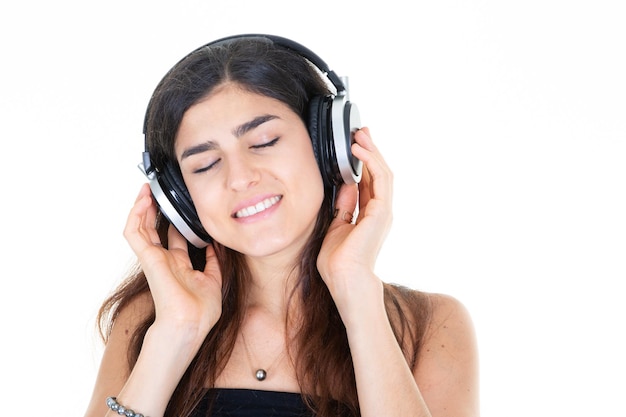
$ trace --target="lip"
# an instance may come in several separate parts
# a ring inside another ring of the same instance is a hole
[[[266,194],[264,195],[260,195],[250,199],[242,201],[236,205],[234,209],[231,214],[231,217],[239,221],[243,221],[255,219],[270,213],[279,205],[281,200],[282,200],[283,196],[279,194]],[[273,205],[255,213],[244,217],[237,217],[237,213],[245,209],[249,209],[256,206],[261,205],[268,200],[274,200],[279,199]]]

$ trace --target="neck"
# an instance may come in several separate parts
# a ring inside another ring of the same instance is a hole
[[[297,281],[298,273],[297,269],[290,265],[278,267],[274,264],[268,264],[267,262],[256,260],[250,260],[249,264],[252,280],[249,290],[247,300],[247,306],[248,310],[257,311],[262,310],[269,313],[277,319],[282,319],[283,323],[287,315],[291,296]],[[297,298],[292,300],[297,302]],[[290,305],[294,305],[293,301]]]

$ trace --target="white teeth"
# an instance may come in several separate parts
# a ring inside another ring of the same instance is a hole
[[[279,196],[275,196],[266,199],[260,202],[255,205],[247,207],[236,212],[235,215],[236,218],[241,218],[250,216],[259,213],[276,204],[282,198]]]

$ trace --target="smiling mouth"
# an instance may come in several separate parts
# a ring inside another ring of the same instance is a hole
[[[243,218],[251,216],[261,212],[273,206],[279,202],[282,198],[282,196],[274,196],[264,200],[260,202],[255,205],[244,208],[236,212],[234,215],[235,218]]]

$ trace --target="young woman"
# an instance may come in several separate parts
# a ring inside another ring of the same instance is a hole
[[[366,128],[357,129],[347,153],[362,163],[361,181],[337,180],[337,156],[324,150],[333,136],[324,122],[339,92],[337,79],[326,80],[322,61],[305,48],[283,38],[262,35],[233,37],[201,47],[176,64],[157,86],[146,115],[146,172],[165,176],[178,190],[172,193],[175,203],[192,216],[192,228],[200,229],[200,245],[176,224],[148,184],[143,186],[129,214],[124,233],[138,260],[137,268],[102,305],[99,318],[105,348],[87,416],[364,416],[445,416],[479,416],[477,354],[471,319],[462,305],[453,297],[416,291],[384,282],[374,274],[374,264],[392,220],[392,174]]]

